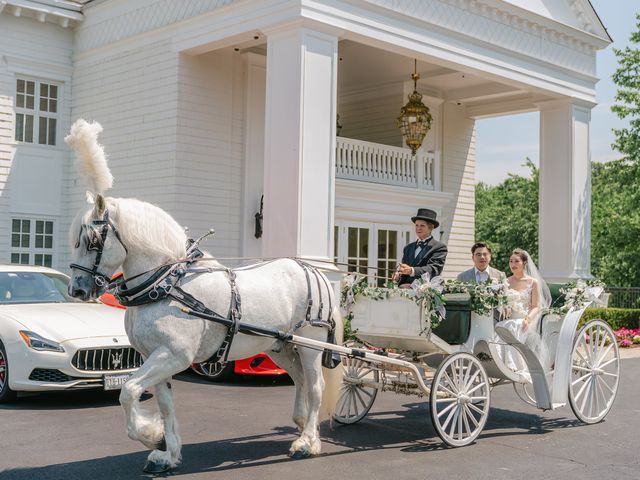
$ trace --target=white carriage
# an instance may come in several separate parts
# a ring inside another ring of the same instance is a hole
[[[447,316],[435,329],[431,329],[422,309],[411,300],[399,296],[379,301],[363,297],[352,306],[352,328],[363,345],[343,360],[344,380],[334,419],[343,424],[355,423],[364,418],[372,406],[379,391],[391,391],[429,397],[430,417],[438,434],[449,446],[463,446],[472,443],[482,431],[489,416],[491,389],[498,384],[511,383],[522,399],[542,410],[554,410],[569,403],[578,420],[589,424],[601,421],[611,408],[617,393],[620,363],[617,342],[612,329],[602,320],[591,320],[578,330],[579,321],[587,306],[570,310],[563,318],[550,314],[541,319],[539,335],[545,340],[550,359],[544,367],[529,347],[513,338],[507,339],[496,337],[493,318],[472,313],[468,295],[447,295]],[[517,373],[507,367],[499,354],[499,349],[508,343],[518,350],[526,362],[528,373]],[[596,296],[602,291],[598,289],[593,292]]]

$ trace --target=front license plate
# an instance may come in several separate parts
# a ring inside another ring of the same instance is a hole
[[[104,390],[114,390],[121,389],[128,379],[132,376],[132,371],[131,373],[117,374],[110,374],[104,375]]]

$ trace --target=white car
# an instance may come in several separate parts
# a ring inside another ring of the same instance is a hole
[[[130,344],[124,328],[124,310],[108,306],[98,302],[85,303],[72,298],[67,294],[68,276],[46,267],[10,265],[0,265],[0,404],[15,400],[18,391],[47,391],[90,388],[118,389],[143,362],[143,358]]]

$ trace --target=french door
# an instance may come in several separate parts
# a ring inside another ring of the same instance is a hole
[[[398,225],[341,221],[335,227],[334,258],[340,269],[367,275],[371,285],[382,286],[392,275],[401,259],[404,246],[410,241],[411,232],[408,228]]]

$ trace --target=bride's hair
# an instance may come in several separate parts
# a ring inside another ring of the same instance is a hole
[[[528,256],[527,252],[519,248],[517,248],[512,251],[511,256],[515,255],[519,257],[522,261],[525,266],[528,264],[528,260],[529,256]]]

